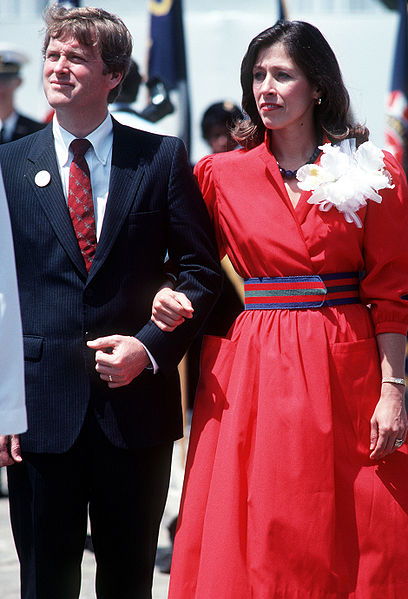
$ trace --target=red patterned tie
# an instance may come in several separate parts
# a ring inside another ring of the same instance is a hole
[[[70,147],[74,155],[70,168],[69,179],[68,206],[71,218],[82,255],[83,255],[86,267],[89,272],[93,259],[96,247],[96,230],[89,168],[84,155],[91,146],[91,143],[86,139],[76,139],[71,142]]]

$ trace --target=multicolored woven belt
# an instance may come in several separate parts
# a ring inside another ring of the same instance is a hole
[[[245,310],[286,309],[298,309],[319,308],[325,306],[360,303],[359,290],[359,282],[360,278],[358,272],[345,272],[340,273],[304,276],[274,277],[249,278],[244,280],[245,304]]]

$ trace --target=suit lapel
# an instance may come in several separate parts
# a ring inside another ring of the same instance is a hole
[[[97,247],[93,264],[88,275],[72,225],[61,183],[59,171],[57,164],[51,125],[39,132],[38,140],[33,147],[29,157],[29,165],[27,171],[27,178],[51,225],[62,246],[75,266],[89,282],[102,265],[109,254],[116,239],[135,200],[144,170],[143,162],[140,156],[140,148],[135,141],[134,131],[129,132],[118,124],[114,122],[114,137],[111,172],[108,199],[100,238]],[[42,180],[35,176],[42,171],[50,174],[50,181],[45,185],[39,184]]]
[[[143,162],[140,156],[140,146],[135,141],[135,131],[130,130],[130,135],[126,129],[114,122],[114,135],[110,181],[108,199],[102,228],[93,263],[89,275],[91,279],[99,269],[109,254],[125,221],[130,210],[136,200],[137,192],[143,176],[144,170]]]
[[[38,141],[34,144],[29,156],[29,164],[26,175],[35,195],[42,206],[48,220],[62,246],[77,269],[86,277],[87,272],[73,228],[62,187],[59,171],[57,164],[51,125],[38,133]],[[44,184],[48,178],[47,173],[49,174],[49,182]],[[43,172],[42,176],[37,174]]]

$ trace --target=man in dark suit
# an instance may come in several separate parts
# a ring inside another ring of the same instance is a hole
[[[20,71],[22,66],[29,61],[27,57],[19,50],[7,43],[2,43],[0,46],[0,143],[5,143],[10,141],[14,141],[39,130],[45,126],[44,124],[20,114],[15,108],[15,93],[22,82]]]
[[[150,599],[158,529],[166,497],[173,441],[183,434],[177,364],[217,298],[221,272],[205,206],[195,183],[182,141],[128,128],[113,121],[106,108],[127,70],[131,53],[131,36],[120,19],[97,8],[66,9],[55,5],[46,14],[44,90],[56,117],[46,129],[0,148],[0,155],[13,230],[24,334],[28,431],[20,438],[22,461],[9,467],[9,486],[12,526],[20,561],[23,599],[73,599],[79,596],[81,562],[86,534],[88,506],[97,567],[96,590],[98,599]],[[164,333],[150,320],[152,300],[163,279],[163,264],[167,253],[177,270],[177,289],[186,293],[194,307],[194,316],[172,333]]]

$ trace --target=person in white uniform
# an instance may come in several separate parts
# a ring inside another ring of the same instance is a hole
[[[0,435],[8,435],[0,445],[0,466],[5,466],[13,463],[12,454],[15,462],[22,460],[16,453],[16,446],[13,435],[27,431],[27,422],[25,405],[23,343],[14,255],[13,243],[5,190],[0,170],[0,363],[1,367],[0,388]]]
[[[122,83],[121,91],[113,103],[110,104],[109,110],[113,117],[122,124],[153,133],[162,133],[156,124],[144,118],[135,108],[135,104],[137,100],[139,89],[143,79],[136,62],[132,59],[130,63],[130,67],[128,72]]]

